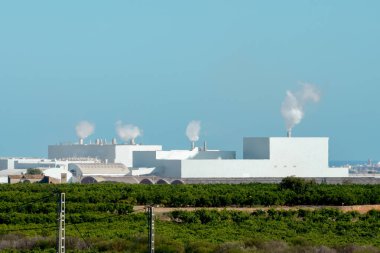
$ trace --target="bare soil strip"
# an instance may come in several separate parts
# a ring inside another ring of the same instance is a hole
[[[303,209],[312,210],[324,208],[335,208],[340,210],[344,212],[356,211],[362,214],[366,213],[371,210],[375,210],[380,211],[380,205],[357,205],[353,206],[290,206],[280,206],[258,207],[200,207],[179,207],[175,208],[169,207],[155,207],[154,211],[156,215],[164,214],[169,213],[175,210],[188,211],[194,211],[202,209],[213,210],[219,210],[217,211],[225,210],[229,210],[249,212],[253,212],[259,210],[267,210],[271,209],[280,210],[296,210]],[[134,209],[137,212],[144,212],[144,206],[135,206]]]

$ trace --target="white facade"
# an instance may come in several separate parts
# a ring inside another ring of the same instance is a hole
[[[32,168],[46,169],[51,168],[60,168],[62,167],[67,168],[68,164],[73,161],[65,160],[57,160],[38,158],[0,158],[0,170],[18,170],[23,171]],[[90,162],[92,163],[97,161],[91,160],[83,160],[81,161],[75,161],[76,162],[82,162],[86,163]]]
[[[131,175],[131,170],[125,166],[126,165],[120,163],[116,164],[81,164],[77,163],[79,164],[70,164],[69,167],[69,171],[72,173],[73,177],[72,181],[75,182],[80,182],[80,181],[83,177],[90,176],[99,176],[118,177],[122,177],[127,175]]]
[[[178,165],[178,161],[189,160],[207,160],[230,159],[235,159],[237,154],[233,151],[205,150],[201,150],[197,149],[191,150],[182,150],[160,151],[138,152],[134,152],[133,167],[137,168],[140,167],[160,167],[158,168],[170,167]]]
[[[76,163],[93,164],[100,163],[100,161],[93,159],[82,159],[72,160],[74,159],[61,160],[37,158],[17,158],[0,158],[0,177],[4,178],[0,181],[2,182],[11,175],[20,175],[27,172],[27,169],[31,168],[36,169],[40,169],[46,175],[57,179],[61,179],[60,173],[67,173],[68,183],[72,175],[68,171],[69,164]]]
[[[317,169],[321,169],[328,168],[328,138],[286,138],[279,137],[275,138],[244,138],[243,143],[243,159],[265,160],[269,160],[272,168],[280,168],[297,171],[297,168],[303,168],[307,171],[311,171]]]
[[[160,151],[162,150],[156,151],[144,151],[142,152],[138,151],[134,152],[133,167],[156,167],[158,162],[165,161],[169,161],[192,160],[206,160],[229,159],[236,159],[236,152],[232,151],[206,150],[206,151],[196,148],[192,150],[182,150]]]
[[[312,168],[299,166],[295,167],[280,167],[275,165],[272,161],[266,160],[213,160],[209,161],[191,160],[184,160],[186,161],[181,161],[180,170],[177,170],[176,176],[182,178],[232,178],[255,177],[285,177],[289,176],[306,177],[349,177],[347,168],[318,168],[316,167]]]
[[[157,145],[130,145],[124,144],[120,145],[116,144],[97,144],[79,145],[75,145],[50,145],[48,148],[48,158],[51,159],[83,158],[89,157],[98,159],[104,163],[121,163],[128,167],[132,167],[133,163],[133,151],[152,151],[161,150],[163,146]]]
[[[182,151],[135,152],[134,157],[134,167],[152,167],[156,168],[153,173],[161,177],[178,178],[231,178],[254,177],[285,177],[289,176],[306,177],[348,177],[348,168],[328,168],[328,138],[267,138],[244,138],[243,151],[243,160],[236,160],[235,152],[221,151]]]
[[[51,168],[44,170],[43,173],[46,176],[51,177],[57,179],[61,181],[61,183],[65,183],[72,182],[72,173],[66,168]],[[62,174],[66,174],[66,181],[64,182],[62,182]]]
[[[145,168],[139,167],[141,168],[132,168],[131,171],[131,175],[134,176],[142,176],[149,175],[153,174],[156,168],[152,167],[153,168]]]

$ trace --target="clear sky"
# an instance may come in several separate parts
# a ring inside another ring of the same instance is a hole
[[[202,124],[201,140],[207,139],[210,148],[242,151],[242,136],[285,136],[285,126],[280,110],[286,91],[299,88],[299,82],[309,82],[318,86],[322,93],[322,101],[307,108],[305,118],[293,131],[294,136],[330,136],[330,160],[380,159],[380,109],[380,0],[354,1],[342,0],[242,1],[203,0],[197,1],[146,1],[142,0],[104,1],[15,1],[0,2],[0,156],[47,156],[47,145],[67,141],[76,141],[75,124],[82,120],[89,120],[97,125],[92,139],[99,137],[110,139],[115,136],[115,122],[119,120],[138,125],[145,133],[137,141],[149,144],[163,144],[166,149],[190,147],[184,133],[189,120],[200,120]]]

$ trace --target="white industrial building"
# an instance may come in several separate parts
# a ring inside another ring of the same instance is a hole
[[[60,167],[62,168],[50,168],[43,171],[44,176],[50,177],[53,178],[60,180],[60,183],[69,183],[73,182],[73,176],[71,172],[66,168]]]
[[[41,170],[52,168],[68,168],[69,163],[99,163],[102,161],[92,158],[68,158],[59,160],[57,159],[30,158],[23,157],[21,158],[10,157],[12,158],[0,158],[0,171],[5,170],[12,170],[19,171],[19,173],[24,172],[28,169],[33,168],[43,169]]]
[[[243,149],[243,160],[236,160],[235,152],[225,151],[211,151],[195,149],[191,151],[164,151],[142,152],[134,152],[134,167],[154,167],[153,174],[157,176],[168,178],[232,178],[255,177],[285,177],[289,176],[306,177],[348,177],[348,168],[329,168],[328,163],[328,138],[285,138],[280,137],[276,138],[267,137],[265,138],[244,138]]]
[[[228,160],[232,160],[236,161],[236,151],[228,151],[210,150],[195,148],[192,150],[182,150],[160,151],[138,151],[134,152],[133,167],[136,168],[155,168],[152,170],[152,174],[162,177],[181,178],[183,165],[187,161],[207,161]]]
[[[264,178],[281,178],[291,176],[321,178],[340,178],[349,176],[348,168],[329,168],[329,138],[273,137],[249,137],[243,139],[243,159],[236,159],[236,151],[208,150],[205,144],[203,148],[194,148],[193,144],[191,150],[179,150],[163,151],[161,145],[116,144],[116,142],[109,144],[98,141],[94,144],[86,144],[52,145],[48,147],[48,159],[28,158],[0,158],[0,182],[6,182],[6,178],[10,175],[19,175],[26,172],[27,168],[39,168],[46,172],[47,176],[58,178],[66,172],[68,182],[75,182],[107,180],[117,181],[116,177],[124,181],[139,182],[146,177],[166,179],[172,181],[178,179],[196,180],[201,179],[210,180],[221,179]]]
[[[264,137],[258,138],[250,137],[243,140],[243,159],[236,159],[236,151],[208,150],[206,146],[202,148],[195,148],[191,150],[181,150],[163,151],[161,145],[105,144],[100,142],[93,144],[53,145],[49,147],[49,159],[74,159],[80,157],[87,157],[99,159],[103,163],[94,165],[88,164],[72,165],[69,170],[73,173],[74,178],[80,179],[89,176],[99,177],[152,176],[163,178],[179,179],[204,178],[278,178],[290,176],[323,178],[328,177],[349,177],[348,168],[329,168],[328,164],[329,160],[329,138],[277,137]]]
[[[20,175],[27,172],[27,169],[40,169],[46,177],[47,176],[52,177],[57,179],[61,179],[61,174],[63,173],[67,174],[67,182],[71,182],[71,173],[68,172],[69,164],[74,163],[82,163],[97,164],[101,162],[95,158],[71,159],[60,160],[52,159],[35,158],[17,157],[10,157],[8,158],[4,157],[0,159],[0,183],[8,183],[8,176],[13,176]]]
[[[77,164],[70,164],[69,167],[69,172],[72,173],[73,177],[73,182],[81,182],[82,179],[86,177],[101,177],[105,176],[110,177],[122,177],[126,176],[131,175],[131,170],[127,168],[124,164],[98,164],[87,164],[79,163]]]
[[[48,159],[57,159],[64,160],[70,158],[94,158],[98,159],[103,163],[119,163],[123,164],[128,167],[133,167],[133,151],[153,151],[162,150],[162,146],[158,145],[146,145],[124,144],[105,144],[100,142],[93,144],[81,144],[59,145],[50,145],[48,148]]]

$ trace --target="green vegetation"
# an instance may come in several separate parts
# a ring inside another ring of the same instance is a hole
[[[134,214],[133,206],[151,204],[176,207],[196,206],[201,207],[302,205],[380,204],[380,186],[370,185],[320,185],[295,178],[287,178],[280,184],[210,185],[130,185],[123,184],[65,185],[29,184],[0,185],[0,251],[8,252],[47,252],[54,252],[56,229],[57,192],[66,192],[67,249],[72,252],[78,251],[97,252],[147,252],[147,218],[143,211]],[[156,252],[343,252],[380,252],[380,211],[371,211],[364,215],[354,212],[343,213],[333,208],[323,208],[314,210],[297,210],[281,211],[273,209],[256,211],[251,213],[225,210],[220,211],[204,209],[189,212],[179,210],[156,219]]]
[[[22,203],[27,202],[34,198],[37,199],[48,195],[54,191],[60,191],[65,192],[69,203],[96,205],[108,203],[128,203],[134,205],[143,205],[152,204],[169,207],[185,207],[189,206],[200,207],[250,206],[297,205],[333,205],[337,206],[348,205],[380,204],[380,185],[353,185],[348,184],[338,185],[317,184],[313,182],[295,178],[287,178],[280,184],[260,184],[256,183],[236,185],[221,184],[209,185],[144,185],[106,184],[80,185],[76,184],[58,185],[44,185],[38,184],[24,185],[20,184],[10,185],[0,185],[0,213],[4,203]]]
[[[43,174],[41,169],[35,168],[28,168],[26,172],[27,175],[39,175]]]

